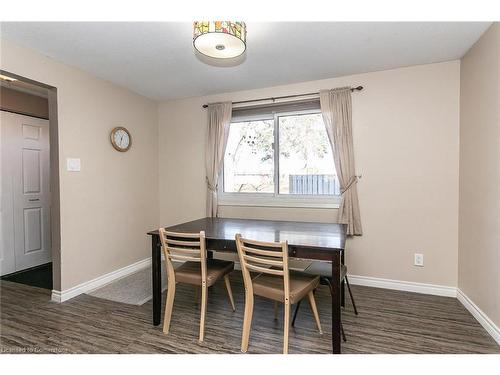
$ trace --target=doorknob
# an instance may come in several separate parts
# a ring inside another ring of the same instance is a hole
[[[28,200],[31,202],[38,201],[40,200],[37,198],[33,198]]]

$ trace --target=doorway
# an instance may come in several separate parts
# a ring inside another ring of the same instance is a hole
[[[58,258],[59,229],[58,172],[52,171],[54,164],[57,171],[58,167],[57,153],[52,150],[52,141],[56,138],[51,134],[58,120],[50,117],[57,116],[57,112],[54,107],[56,95],[54,88],[5,72],[1,72],[0,119],[0,155],[1,187],[0,277],[4,280],[50,289],[55,289],[54,274],[60,275],[60,269],[54,269],[53,260],[59,266],[58,259],[54,259],[54,253]],[[52,181],[55,175],[57,181]]]

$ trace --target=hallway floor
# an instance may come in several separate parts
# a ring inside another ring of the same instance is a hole
[[[41,288],[52,290],[53,285],[52,272],[52,262],[48,263],[25,270],[16,272],[8,275],[2,276],[1,279],[2,280],[18,283]]]

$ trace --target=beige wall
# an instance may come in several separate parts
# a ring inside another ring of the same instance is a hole
[[[500,187],[500,23],[495,23],[463,58],[461,69],[460,147],[460,203],[459,226],[459,287],[498,327],[500,324]]]
[[[366,89],[353,95],[353,126],[357,168],[363,177],[358,186],[364,230],[364,236],[348,242],[347,261],[352,274],[453,286],[457,285],[459,118],[459,88],[460,62],[452,62],[426,65],[255,90],[238,92],[161,103],[159,112],[160,136],[160,225],[168,225],[205,216],[204,142],[206,123],[206,111],[201,108],[201,104],[222,100],[241,100],[309,92],[346,85],[363,85]],[[221,216],[317,221],[335,221],[337,210],[245,207],[222,207]],[[413,267],[414,252],[424,253],[425,268]]]
[[[158,226],[158,126],[157,103],[85,73],[75,68],[69,67],[1,38],[1,69],[56,87],[58,91],[59,158],[61,213],[61,281],[63,290],[143,259],[149,255],[150,247],[145,231]],[[127,127],[131,132],[133,143],[132,148],[127,153],[120,153],[114,150],[109,141],[109,133],[112,128],[119,125]],[[67,157],[81,158],[82,172],[66,172],[65,165]]]

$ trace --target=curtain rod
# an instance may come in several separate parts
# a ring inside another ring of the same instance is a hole
[[[299,97],[314,95],[319,95],[319,92],[314,92],[316,93],[311,93],[292,95],[276,97],[271,97],[259,99],[240,101],[233,102],[233,104],[242,104],[247,103],[258,102],[268,100],[272,100],[273,102],[277,99],[285,99]],[[363,86],[356,86],[358,87],[351,88],[351,92],[355,91],[359,91],[363,90]],[[205,104],[201,107],[206,108],[207,108],[209,104]]]

